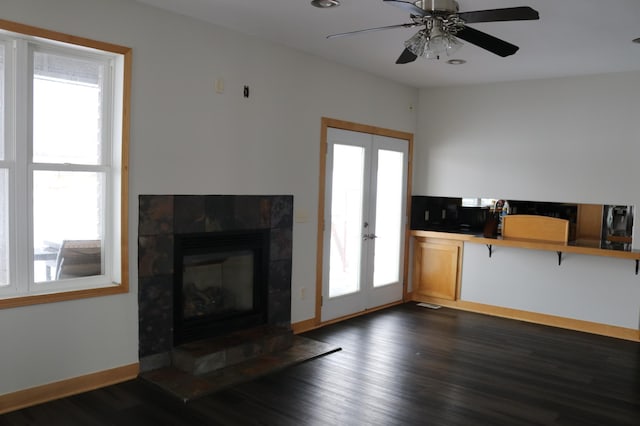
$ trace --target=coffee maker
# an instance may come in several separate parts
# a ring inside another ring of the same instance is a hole
[[[633,206],[615,205],[603,205],[602,243],[603,247],[622,249],[629,249],[631,246],[632,238],[633,216]]]

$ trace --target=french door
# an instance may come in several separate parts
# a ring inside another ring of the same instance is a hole
[[[405,238],[409,140],[395,138],[328,127],[327,132],[327,156],[325,166],[325,209],[324,213],[322,295],[321,320],[326,321],[401,300],[403,292],[403,274]]]

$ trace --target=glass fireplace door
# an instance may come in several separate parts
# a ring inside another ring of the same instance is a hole
[[[219,232],[196,234],[175,234],[174,251],[174,343],[179,344],[229,333],[243,329],[259,326],[267,323],[269,236],[269,230]]]

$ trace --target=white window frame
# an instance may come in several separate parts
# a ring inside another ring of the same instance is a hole
[[[5,44],[5,118],[5,157],[0,162],[0,168],[9,170],[9,263],[10,267],[9,286],[0,287],[0,308],[12,307],[128,292],[128,174],[129,112],[131,69],[131,49],[129,48],[32,27],[0,19],[0,43]],[[35,51],[57,53],[102,61],[107,65],[104,90],[112,95],[105,97],[109,102],[103,106],[102,160],[100,165],[86,165],[33,163],[31,153],[32,145],[31,134],[33,66],[31,62]],[[103,219],[103,275],[34,283],[33,270],[33,221],[32,188],[33,172],[42,170],[69,171],[88,171],[105,173],[104,198],[108,206]],[[7,79],[16,83],[8,91]]]

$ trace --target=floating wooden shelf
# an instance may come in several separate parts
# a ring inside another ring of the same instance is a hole
[[[550,242],[539,240],[533,240],[513,238],[495,238],[473,237],[465,240],[466,242],[484,244],[488,246],[490,258],[493,252],[493,246],[500,246],[520,248],[549,251],[555,251],[558,255],[558,261],[560,266],[562,258],[562,253],[571,253],[636,260],[636,276],[640,267],[640,251],[629,251],[606,249],[601,248],[576,245],[565,243]]]
[[[557,253],[559,264],[561,264],[563,253],[569,253],[634,260],[636,276],[640,269],[640,250],[635,250],[627,251],[623,250],[605,249],[599,247],[599,241],[593,240],[579,240],[575,242],[567,243],[534,239],[516,238],[505,238],[501,237],[489,238],[466,234],[431,231],[412,231],[412,235],[418,237],[428,237],[452,239],[477,244],[485,244],[489,251],[489,258],[494,254],[493,246],[498,246],[519,248],[548,251],[553,251]]]

